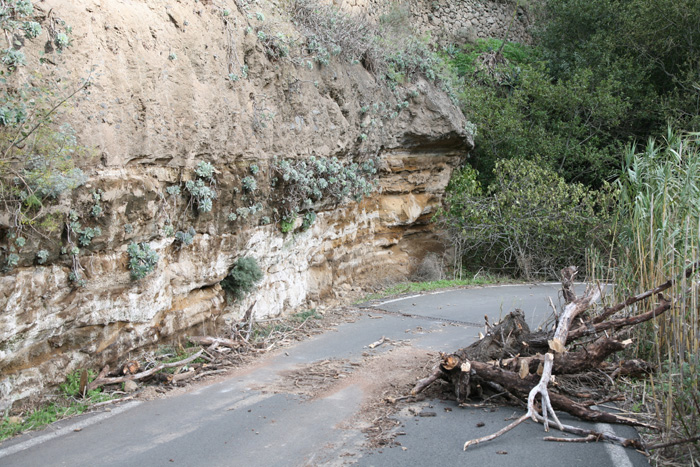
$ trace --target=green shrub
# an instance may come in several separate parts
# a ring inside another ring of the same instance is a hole
[[[623,93],[624,83],[618,80],[601,80],[588,69],[577,70],[565,79],[553,80],[545,63],[540,61],[511,62],[506,59],[491,61],[494,57],[488,54],[486,62],[459,64],[460,55],[453,62],[467,77],[460,96],[465,115],[477,128],[473,158],[483,183],[489,184],[496,161],[507,158],[537,158],[568,181],[581,182],[593,187],[599,187],[618,172],[622,143],[617,137],[626,125],[625,117],[631,108]],[[532,53],[519,58],[525,60],[533,59],[538,54]],[[483,56],[477,55],[475,60],[481,60]]]
[[[631,136],[640,141],[664,132],[668,121],[677,127],[693,131],[700,131],[700,115],[698,111],[697,88],[700,65],[696,43],[700,43],[700,29],[697,22],[700,17],[700,3],[695,0],[631,0],[622,2],[607,0],[547,0],[541,5],[545,20],[539,23],[535,32],[555,80],[567,79],[574,71],[589,68],[599,82],[615,80],[623,83],[619,96],[630,103],[621,137],[626,139]]]
[[[472,75],[477,72],[480,57],[485,54],[496,52],[500,50],[506,61],[512,66],[521,66],[536,61],[540,53],[538,49],[522,44],[514,42],[509,42],[504,45],[502,40],[493,38],[478,38],[474,44],[466,44],[451,56],[452,63],[459,75]]]
[[[296,220],[296,216],[293,216],[289,217],[284,217],[280,222],[280,229],[282,233],[288,233],[294,230],[295,220]]]
[[[242,257],[236,261],[226,277],[221,283],[222,288],[226,291],[228,298],[235,300],[239,300],[255,289],[256,284],[264,277],[256,259],[252,257]]]
[[[481,258],[481,266],[489,266],[513,272],[530,280],[536,277],[555,277],[562,267],[573,264],[585,264],[586,249],[595,245],[604,245],[611,235],[605,222],[609,220],[612,192],[594,192],[580,184],[568,184],[555,173],[536,162],[510,159],[497,162],[494,171],[494,181],[482,196],[476,170],[468,168],[457,173],[450,183],[445,207],[438,215],[439,222],[448,232],[460,258],[465,256]]]
[[[157,253],[153,251],[148,243],[138,243],[133,242],[128,245],[127,250],[129,258],[128,266],[131,272],[131,276],[132,280],[140,280],[152,272],[159,261],[159,257]]]

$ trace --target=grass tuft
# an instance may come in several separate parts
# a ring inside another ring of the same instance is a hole
[[[488,274],[486,275],[477,275],[470,279],[457,279],[447,280],[449,279],[421,282],[404,282],[393,285],[379,292],[370,294],[355,303],[362,303],[367,301],[381,299],[402,294],[426,292],[443,289],[492,284],[506,282],[513,282],[513,279],[508,279],[498,276]]]

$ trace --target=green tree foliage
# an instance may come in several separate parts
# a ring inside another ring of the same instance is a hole
[[[613,80],[624,84],[620,94],[630,105],[621,136],[629,135],[644,139],[651,135],[662,133],[668,120],[678,127],[695,130],[700,130],[700,89],[698,85],[700,73],[700,3],[695,0],[547,0],[543,4],[537,37],[553,77],[557,80],[567,80],[580,69],[591,69],[597,81]]]
[[[488,265],[492,268],[504,269],[531,280],[538,276],[555,276],[560,268],[572,264],[584,264],[585,251],[589,246],[610,236],[605,221],[613,190],[593,191],[580,184],[569,183],[539,162],[519,159],[497,161],[493,174],[493,181],[484,194],[477,179],[477,172],[468,167],[459,172],[451,181],[446,206],[438,215],[439,221],[448,231],[460,256],[477,257],[481,265]]]
[[[566,80],[552,80],[538,50],[519,45],[507,45],[499,55],[500,41],[488,40],[466,47],[454,57],[453,63],[458,73],[465,77],[465,85],[461,96],[465,113],[478,129],[474,154],[474,164],[479,171],[484,182],[488,183],[496,161],[514,157],[540,160],[569,181],[581,182],[591,186],[599,186],[619,169],[618,155],[622,145],[616,137],[630,105],[619,95],[624,83],[612,80],[600,81],[595,79],[590,69],[580,69]]]
[[[475,165],[486,183],[497,160],[510,157],[539,158],[568,181],[581,182],[593,187],[617,176],[624,147],[633,140],[642,141],[663,131],[667,124],[693,131],[700,131],[700,2],[693,0],[545,0],[539,7],[534,47],[508,43],[503,48],[497,39],[481,40],[464,47],[452,57],[453,66],[464,79],[463,105],[466,115],[479,129],[474,155]]]

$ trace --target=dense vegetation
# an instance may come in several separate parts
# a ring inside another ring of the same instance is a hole
[[[700,183],[700,2],[689,0],[543,0],[534,11],[537,19],[531,46],[494,39],[479,40],[444,53],[461,80],[461,101],[465,114],[477,128],[476,147],[465,167],[455,173],[449,186],[445,206],[438,216],[458,257],[457,268],[484,269],[529,278],[555,278],[559,268],[570,264],[587,265],[590,277],[616,282],[615,295],[637,294],[670,278],[682,277],[686,267],[699,259]],[[696,274],[679,281],[674,291],[675,307],[636,334],[637,355],[652,360],[661,370],[645,397],[654,401],[654,408],[673,438],[692,437],[700,432],[700,402],[697,396],[700,371],[700,322]]]
[[[545,1],[537,8],[537,25],[532,46],[483,38],[454,50],[446,57],[461,80],[460,96],[465,114],[478,130],[468,169],[452,180],[447,206],[440,219],[447,227],[466,226],[453,239],[460,242],[462,252],[479,260],[466,266],[502,269],[521,276],[550,275],[573,258],[568,244],[561,248],[567,252],[546,267],[531,267],[524,257],[540,257],[542,241],[534,243],[514,256],[511,233],[500,223],[506,213],[493,208],[479,210],[483,218],[475,223],[493,229],[486,237],[499,238],[500,246],[478,235],[464,243],[474,229],[473,213],[463,207],[485,204],[487,198],[513,196],[512,189],[523,191],[533,178],[540,178],[530,195],[549,202],[546,206],[539,204],[537,217],[515,217],[529,224],[537,222],[544,235],[589,244],[593,232],[598,239],[607,234],[591,216],[587,222],[551,224],[569,208],[554,200],[568,190],[577,190],[606,226],[614,207],[614,191],[608,185],[619,178],[626,149],[633,144],[643,148],[648,138],[664,138],[670,125],[677,132],[700,130],[698,111],[700,104],[700,2],[583,0]],[[515,171],[503,170],[506,159],[532,161]],[[513,230],[532,228],[510,223]],[[463,176],[473,170],[473,177]]]

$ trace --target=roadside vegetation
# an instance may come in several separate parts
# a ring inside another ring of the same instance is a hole
[[[429,281],[415,282],[403,282],[392,285],[378,292],[370,294],[361,299],[358,303],[390,297],[405,294],[427,292],[445,289],[494,284],[501,283],[512,283],[514,280],[508,277],[498,276],[488,273],[482,274],[478,273],[469,279],[445,279]]]
[[[445,50],[443,56],[461,80],[460,101],[465,114],[476,126],[476,147],[465,165],[453,175],[443,208],[435,219],[445,231],[454,250],[456,269],[479,269],[529,280],[557,277],[560,269],[571,264],[586,268],[587,279],[614,282],[614,299],[636,294],[675,277],[679,280],[665,299],[674,301],[670,311],[633,331],[634,349],[630,354],[654,362],[657,371],[646,380],[627,382],[642,399],[634,401],[636,410],[648,410],[664,423],[663,440],[690,440],[700,435],[700,356],[698,271],[685,278],[683,271],[700,258],[698,247],[700,216],[700,3],[692,1],[649,0],[613,1],[545,0],[534,9],[536,24],[531,45],[486,38]],[[665,454],[686,461],[700,456],[697,440],[670,447]]]
[[[324,320],[325,315],[314,308],[298,312],[285,317],[257,320],[251,316],[248,320],[234,326],[231,339],[195,336],[161,345],[149,351],[145,351],[118,367],[99,375],[91,370],[77,370],[67,375],[65,382],[59,385],[54,394],[33,405],[29,404],[22,409],[15,409],[14,415],[4,414],[0,419],[0,441],[26,432],[40,430],[49,424],[136,397],[147,388],[155,389],[156,393],[163,393],[205,377],[221,374],[243,364],[273,349],[285,346],[318,333],[330,326],[343,317],[342,313],[329,313],[331,319]],[[153,392],[146,397],[154,397]]]
[[[0,421],[0,441],[14,436],[21,433],[40,429],[59,420],[83,413],[87,411],[96,404],[113,400],[113,395],[102,392],[100,388],[80,394],[82,372],[78,370],[67,376],[66,381],[59,386],[59,391],[53,400],[29,411],[23,416],[4,416]],[[95,377],[95,373],[90,371],[87,375],[87,382],[92,381]]]

